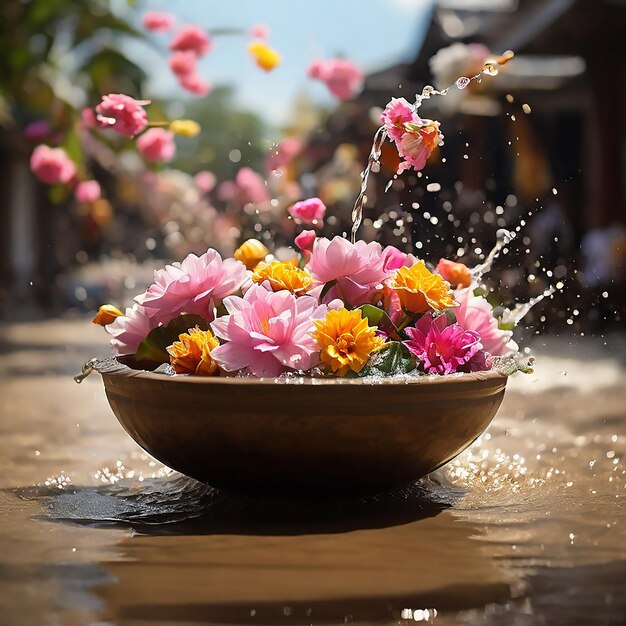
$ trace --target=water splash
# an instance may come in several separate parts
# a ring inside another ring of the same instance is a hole
[[[501,324],[507,326],[516,326],[530,311],[533,307],[545,298],[550,296],[558,290],[553,286],[551,286],[541,294],[529,300],[528,302],[516,304],[514,308],[505,310],[501,318]]]
[[[493,264],[500,254],[502,250],[515,236],[514,232],[504,229],[499,229],[496,234],[497,242],[489,253],[484,262],[471,269],[472,283],[475,284],[479,284],[482,277],[491,270]]]

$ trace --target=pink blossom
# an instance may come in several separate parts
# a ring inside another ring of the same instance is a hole
[[[249,32],[250,36],[256,39],[267,39],[270,34],[270,30],[268,26],[263,24],[255,24],[250,28]]]
[[[129,96],[122,94],[110,94],[102,97],[101,103],[96,106],[96,120],[99,127],[104,128],[112,129],[127,137],[133,137],[145,129],[148,123],[147,115],[142,105],[149,104],[149,101],[139,101]]]
[[[390,137],[395,141],[399,141],[404,133],[404,124],[408,122],[421,123],[420,119],[406,99],[402,98],[392,98],[381,115],[381,121]]]
[[[413,328],[406,328],[405,331],[409,338],[404,344],[421,362],[426,373],[435,374],[448,374],[458,372],[465,372],[482,371],[489,368],[491,359],[485,352],[481,343],[481,337],[479,333],[473,330],[465,330],[458,324],[447,325],[445,314],[434,318],[430,312],[419,319]]]
[[[194,179],[195,184],[198,189],[203,193],[208,193],[215,187],[216,181],[216,177],[214,173],[208,170],[204,170],[199,172],[195,174]]]
[[[210,321],[214,318],[214,307],[218,301],[234,293],[240,288],[247,277],[246,268],[242,263],[234,259],[223,260],[217,251],[210,249],[200,257],[190,253],[181,263],[175,263],[155,272],[155,281],[144,294],[136,297],[135,301],[146,309],[149,315],[161,322],[166,323],[181,313],[197,314]]]
[[[311,63],[308,69],[308,75],[312,78],[325,82],[331,94],[340,100],[347,100],[353,98],[361,91],[363,83],[363,72],[353,63],[344,59],[331,59],[326,61],[316,60]]]
[[[202,97],[207,95],[211,91],[212,87],[211,83],[199,75],[191,73],[193,74],[190,74],[179,76],[179,85],[184,89],[194,94]]]
[[[142,21],[143,26],[149,31],[156,32],[167,32],[173,29],[175,20],[174,16],[169,13],[155,11],[151,11],[144,14]]]
[[[410,267],[418,261],[415,256],[406,253],[393,246],[389,245],[383,249],[383,264],[386,272],[390,272],[404,266]]]
[[[297,236],[296,236],[294,241],[297,247],[304,252],[306,251],[309,252],[312,250],[315,240],[317,236],[315,230],[304,230]]]
[[[179,30],[169,45],[170,51],[191,51],[199,58],[210,52],[213,47],[213,42],[207,33],[200,27],[194,24],[182,26]]]
[[[41,181],[48,184],[65,183],[69,182],[76,174],[76,166],[66,153],[62,148],[51,148],[45,145],[39,145],[34,150],[31,156],[30,163],[31,170]]]
[[[83,128],[91,129],[97,126],[97,120],[96,115],[91,107],[86,107],[81,110],[81,119],[80,123]]]
[[[323,220],[326,210],[325,204],[318,198],[314,197],[296,203],[290,207],[288,209],[289,214],[295,219],[302,223],[318,225],[323,225]]]
[[[171,70],[176,76],[181,77],[187,76],[193,74],[195,74],[197,62],[197,58],[193,51],[179,51],[172,54],[169,59],[169,66]]]
[[[497,320],[493,313],[493,308],[485,298],[473,295],[473,287],[463,289],[457,289],[454,295],[459,305],[454,309],[458,324],[465,328],[473,330],[479,333],[484,349],[495,356],[504,356],[513,354],[518,351],[518,346],[512,338],[513,332],[499,329]]]
[[[325,75],[326,65],[324,61],[320,59],[316,59],[311,62],[307,70],[307,75],[311,78],[318,80],[325,80]]]
[[[52,133],[52,128],[47,120],[42,119],[29,123],[24,129],[23,134],[24,138],[30,141],[42,141]]]
[[[315,328],[314,321],[324,318],[328,310],[325,305],[319,305],[315,298],[306,295],[297,298],[287,291],[271,292],[258,285],[253,285],[246,292],[243,298],[235,296],[228,297],[223,302],[229,314],[216,319],[212,324],[213,332],[221,339],[228,342],[212,350],[212,356],[225,371],[237,371],[247,368],[255,377],[273,377],[291,369],[307,371],[319,363],[319,347],[311,335]]]
[[[243,167],[238,172],[235,179],[235,182],[240,192],[243,197],[243,201],[255,204],[260,204],[268,201],[270,197],[266,183],[262,176],[248,167]]]
[[[75,197],[78,202],[93,202],[97,200],[101,197],[101,188],[99,183],[95,180],[90,180],[84,181],[78,183],[74,191]]]
[[[140,344],[152,329],[158,326],[158,320],[152,316],[150,316],[145,308],[137,304],[131,308],[127,308],[124,316],[119,316],[110,324],[105,327],[106,331],[113,337],[110,342],[113,349],[114,354],[118,355],[135,354]]]
[[[151,128],[138,138],[136,144],[139,152],[147,161],[158,163],[170,161],[176,155],[176,146],[173,133],[162,128]]]
[[[221,182],[217,189],[217,196],[220,201],[226,201],[230,200],[234,197],[237,192],[237,186],[234,181],[229,180]]]
[[[277,147],[265,158],[265,167],[268,172],[272,172],[284,167],[295,158],[302,148],[302,142],[297,137],[287,137],[281,141]]]
[[[332,281],[337,281],[329,290],[323,301],[328,302],[336,298],[342,299],[347,305],[356,306],[372,302],[383,282],[389,276],[384,267],[384,259],[381,246],[377,242],[366,243],[360,240],[354,244],[341,237],[337,236],[331,240],[324,238],[319,238],[315,241],[310,259],[306,267],[310,271],[318,285],[324,285]]]

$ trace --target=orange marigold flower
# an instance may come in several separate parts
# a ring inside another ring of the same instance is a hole
[[[465,264],[441,258],[434,271],[441,276],[451,284],[452,286],[469,287],[471,283],[471,273],[469,269]]]
[[[279,53],[264,42],[260,40],[253,40],[248,46],[248,50],[254,59],[259,67],[267,71],[271,71],[275,67],[281,63],[281,57]]]
[[[339,376],[343,376],[350,370],[358,372],[365,366],[371,354],[381,349],[385,343],[383,338],[376,336],[376,327],[369,327],[367,318],[362,318],[361,309],[348,310],[343,308],[338,310],[329,310],[324,320],[315,321],[316,330],[312,335],[316,340],[321,349],[320,357],[322,362],[326,364]]]
[[[122,311],[110,304],[106,304],[101,306],[100,305],[98,312],[94,318],[92,319],[92,323],[102,326],[105,326],[110,324],[118,317],[123,315]]]
[[[219,340],[209,331],[203,331],[197,326],[179,335],[179,339],[166,349],[170,356],[170,362],[175,372],[181,374],[185,373],[206,376],[216,375],[218,368],[217,362],[211,357],[211,350],[219,346]]]
[[[424,261],[420,260],[411,267],[401,267],[395,274],[390,285],[398,295],[403,308],[414,313],[423,313],[430,310],[437,311],[456,306],[456,302],[452,293],[450,284],[439,275],[431,273],[425,265]]]
[[[244,263],[247,269],[252,270],[262,261],[264,261],[269,252],[266,246],[257,239],[251,238],[244,242],[234,253],[234,258]]]
[[[270,263],[261,262],[257,265],[252,275],[252,281],[258,284],[268,281],[273,291],[287,290],[297,296],[305,293],[311,288],[313,280],[311,274],[306,270],[298,268],[292,261],[274,261]]]

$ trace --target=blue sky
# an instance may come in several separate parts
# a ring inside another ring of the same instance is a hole
[[[182,23],[194,22],[205,28],[238,27],[246,29],[258,22],[271,27],[270,44],[280,52],[283,58],[282,64],[269,74],[257,68],[246,51],[247,36],[222,36],[216,39],[215,49],[200,63],[199,72],[213,84],[231,84],[235,86],[238,102],[278,125],[285,123],[297,95],[305,90],[315,103],[328,104],[333,102],[324,85],[306,77],[306,67],[315,56],[325,58],[339,54],[359,64],[366,73],[398,61],[411,59],[419,46],[431,5],[430,0],[252,0],[146,0],[138,5],[136,20],[147,10],[163,10],[176,14]],[[163,59],[156,62],[154,49],[141,44],[132,44],[127,53],[151,73],[147,97],[171,96],[181,94],[166,65],[167,35],[154,35],[154,40],[163,50]]]

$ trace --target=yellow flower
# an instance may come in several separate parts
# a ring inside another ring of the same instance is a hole
[[[121,311],[114,306],[110,304],[105,304],[100,307],[95,317],[93,318],[92,323],[102,326],[105,326],[112,323],[116,318],[124,315]]]
[[[258,240],[253,238],[244,242],[234,253],[234,258],[244,263],[247,269],[252,270],[262,261],[264,261],[269,252],[265,245]]]
[[[261,262],[257,265],[252,275],[252,281],[259,284],[265,281],[269,281],[271,287],[274,292],[283,290],[287,290],[297,296],[305,293],[312,287],[312,275],[306,270],[300,269],[291,261],[274,261],[270,263]]]
[[[179,339],[166,349],[170,356],[170,363],[175,371],[180,374],[185,373],[206,376],[214,376],[217,372],[218,366],[211,356],[211,350],[219,346],[219,340],[209,331],[203,331],[197,326],[179,335]]]
[[[187,119],[182,119],[180,120],[175,120],[170,123],[169,128],[174,134],[186,137],[194,137],[201,132],[201,126],[193,120]]]
[[[337,376],[343,376],[350,370],[358,373],[367,362],[371,354],[381,349],[384,345],[384,339],[375,335],[376,327],[369,327],[367,318],[362,318],[361,309],[348,310],[343,308],[338,310],[329,310],[324,320],[315,321],[316,330],[312,335],[316,340],[321,349],[320,357],[323,363],[327,364]]]
[[[259,40],[254,40],[248,46],[248,50],[255,60],[258,66],[266,71],[270,71],[275,67],[281,63],[281,55],[275,50],[270,47],[264,42]]]
[[[456,306],[456,302],[452,293],[450,284],[437,274],[430,273],[424,262],[420,260],[411,267],[402,267],[395,274],[391,283],[392,289],[398,294],[401,304],[404,309],[414,313],[423,313],[430,310],[437,311]]]

